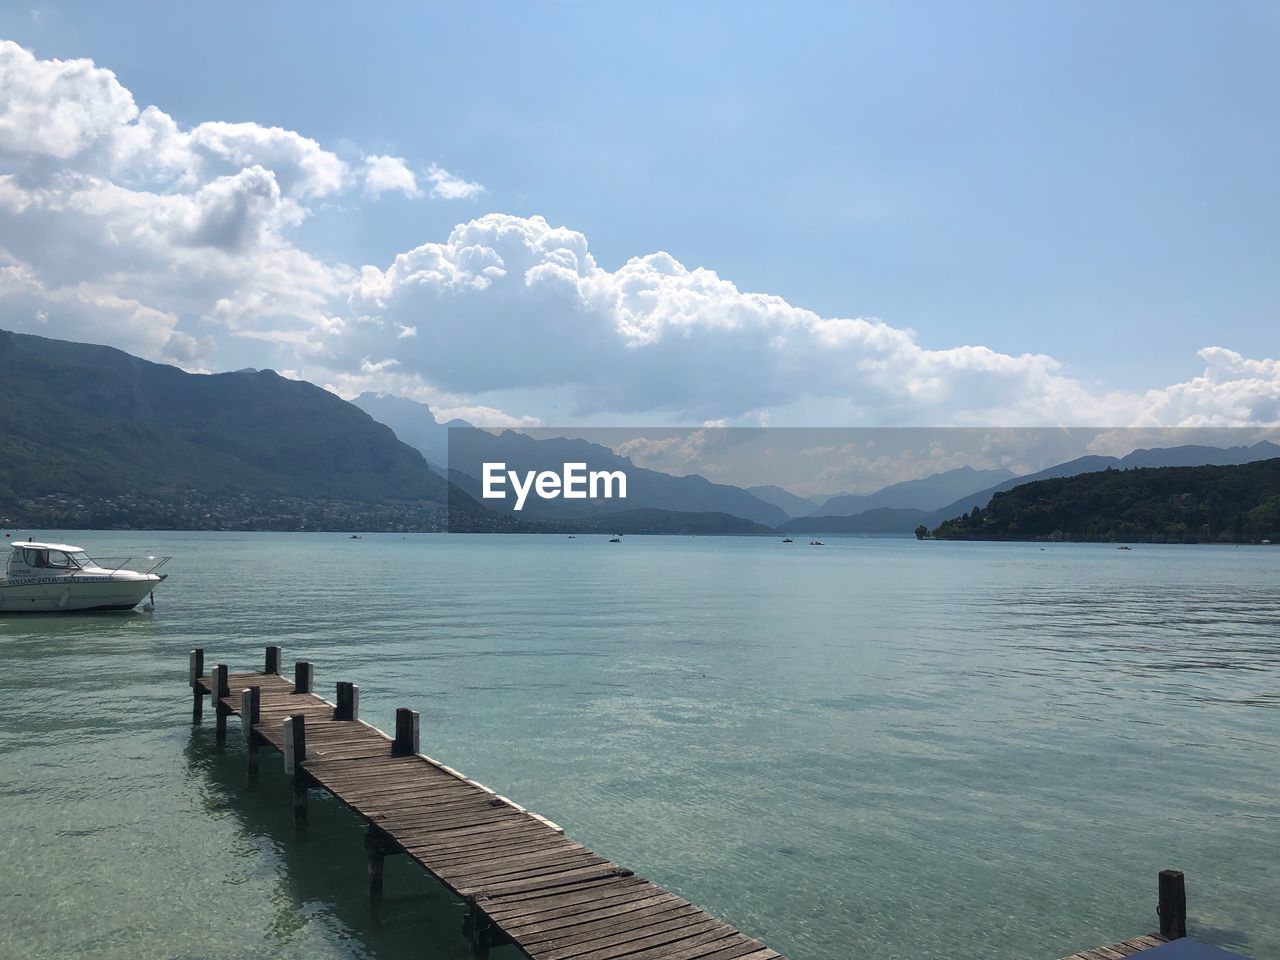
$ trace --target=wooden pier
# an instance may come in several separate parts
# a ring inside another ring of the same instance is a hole
[[[315,694],[313,665],[298,661],[292,682],[280,675],[280,648],[269,646],[262,672],[232,673],[221,663],[206,673],[203,650],[191,651],[189,667],[194,723],[202,720],[205,695],[211,695],[218,743],[225,742],[229,717],[237,716],[247,747],[250,780],[256,778],[262,744],[279,749],[292,782],[293,809],[298,822],[306,821],[308,790],[324,789],[366,821],[369,889],[375,904],[382,897],[384,856],[404,853],[467,903],[463,930],[476,960],[486,959],[492,946],[511,943],[533,960],[783,960],[778,953],[679,897],[565,837],[561,827],[420,751],[418,713],[398,708],[394,737],[359,719],[359,689],[352,683],[338,682],[333,703]],[[1159,889],[1160,932],[1075,954],[1064,960],[1119,960],[1186,936],[1186,903],[1181,872],[1161,871]]]
[[[1071,955],[1063,960],[1120,960],[1152,948],[1163,945],[1168,942],[1164,937],[1154,933],[1137,937],[1114,944],[1102,947],[1098,947]]]
[[[237,716],[248,748],[250,777],[256,774],[261,744],[279,749],[292,780],[295,817],[306,820],[308,789],[323,788],[366,821],[370,894],[381,897],[384,856],[407,854],[469,905],[463,931],[476,958],[486,958],[492,946],[511,942],[534,960],[782,960],[781,955],[692,904],[565,837],[561,827],[420,752],[418,713],[397,709],[395,736],[390,736],[359,719],[359,690],[351,683],[337,683],[335,703],[314,694],[312,664],[297,662],[293,683],[280,675],[280,648],[268,646],[263,672],[232,673],[222,664],[205,673],[203,650],[192,650],[189,669],[194,721],[202,719],[204,696],[211,693],[218,742],[226,741],[228,717]]]
[[[1062,960],[1120,960],[1187,936],[1185,882],[1183,872],[1176,870],[1161,870],[1158,879],[1158,897],[1156,911],[1159,918],[1159,931],[1126,940],[1113,944],[1076,953]]]

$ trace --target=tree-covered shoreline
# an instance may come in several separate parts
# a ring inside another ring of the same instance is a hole
[[[1031,482],[994,495],[988,505],[941,523],[931,534],[937,539],[1179,543],[1253,543],[1280,541],[1280,458],[1237,465],[1116,469]]]

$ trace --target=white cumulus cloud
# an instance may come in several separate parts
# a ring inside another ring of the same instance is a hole
[[[437,198],[454,200],[463,199],[472,199],[486,192],[484,187],[479,183],[467,181],[451,173],[438,165],[433,164],[426,170],[425,177],[431,185],[431,195]]]
[[[0,41],[0,230],[6,259],[0,270],[20,270],[25,278],[19,293],[0,283],[0,301],[8,327],[35,324],[73,336],[96,327],[94,339],[118,343],[150,357],[197,365],[196,351],[213,351],[228,332],[270,343],[305,343],[312,333],[342,327],[339,312],[358,274],[347,265],[314,256],[296,244],[293,234],[317,202],[364,184],[370,195],[396,188],[414,196],[422,193],[403,159],[370,155],[356,175],[338,155],[296,131],[249,122],[204,121],[186,129],[155,105],[141,108],[113,72],[86,60],[41,59],[14,42]],[[22,310],[9,310],[4,298],[22,297]],[[140,325],[150,327],[148,336],[138,337]]]
[[[1253,361],[1214,347],[1201,352],[1209,366],[1202,378],[1141,393],[1097,391],[1068,374],[1054,358],[1038,353],[1007,354],[979,345],[933,348],[920,343],[913,332],[870,317],[824,317],[772,295],[742,291],[732,282],[705,268],[689,268],[664,252],[635,257],[611,272],[595,262],[584,234],[534,218],[494,213],[457,226],[446,241],[427,243],[399,255],[385,270],[366,265],[350,299],[351,312],[362,320],[325,342],[328,362],[343,365],[365,356],[396,357],[402,374],[413,373],[445,390],[474,395],[520,387],[568,391],[579,414],[658,412],[688,421],[749,415],[814,399],[846,421],[866,423],[1028,424],[1241,424],[1280,421],[1276,398],[1280,377],[1275,360]],[[415,338],[393,342],[407,325],[417,329]]]
[[[370,155],[365,158],[364,177],[365,190],[368,195],[376,197],[386,192],[397,190],[412,198],[421,197],[421,190],[413,172],[403,158],[383,155]]]
[[[120,85],[111,71],[96,67],[90,60],[38,60],[28,51],[10,40],[0,43],[0,150],[66,159],[136,118],[138,109],[130,92]]]

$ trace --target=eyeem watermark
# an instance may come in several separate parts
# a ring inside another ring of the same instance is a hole
[[[566,499],[625,499],[627,479],[624,471],[588,471],[585,462],[564,463],[560,473],[550,470],[525,472],[522,477],[518,471],[508,470],[505,462],[484,462],[483,467],[483,480],[482,495],[484,499],[506,499],[508,481],[515,496],[514,511],[521,511],[531,490],[541,499],[555,499],[559,497]]]

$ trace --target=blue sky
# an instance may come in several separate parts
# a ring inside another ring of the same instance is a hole
[[[912,390],[864,395],[807,348],[758,380],[813,375],[814,390],[767,389],[749,397],[723,383],[699,396],[673,379],[715,380],[723,362],[753,380],[762,340],[702,343],[631,374],[636,349],[586,351],[577,362],[604,365],[636,383],[627,391],[576,379],[550,361],[544,378],[463,372],[474,356],[427,362],[425,323],[479,326],[489,339],[502,332],[487,312],[437,300],[384,305],[388,329],[417,328],[423,357],[398,356],[393,342],[362,339],[318,357],[267,355],[260,340],[220,334],[208,310],[130,294],[214,345],[188,366],[269,365],[290,368],[343,390],[378,386],[463,409],[483,405],[544,420],[775,418],[773,422],[940,420],[959,407],[973,420],[1059,423],[1073,414],[1129,422],[1266,422],[1277,413],[1275,313],[1280,296],[1280,141],[1273,115],[1280,89],[1280,8],[1266,4],[619,4],[566,2],[513,5],[157,5],[129,18],[101,5],[44,4],[0,12],[0,33],[41,58],[86,58],[112,72],[141,108],[153,103],[185,130],[215,120],[295,130],[356,168],[365,155],[397,156],[418,173],[434,163],[485,192],[455,201],[346,189],[311,198],[304,216],[279,229],[286,242],[324,263],[387,268],[398,253],[447,239],[453,226],[490,213],[545,220],[586,237],[595,263],[606,272],[660,250],[688,269],[706,268],[741,291],[768,293],[821,318],[877,318],[927,352],[982,346],[1002,357],[1051,356],[1052,368],[1001,370],[950,358],[928,359]],[[379,385],[368,369],[389,361],[398,378]],[[505,298],[500,309],[513,325],[526,308]],[[1144,393],[1184,389],[1151,405]],[[865,352],[853,351],[846,364],[865,370]],[[1018,381],[988,392],[990,376]],[[535,365],[533,329],[522,359]],[[1223,347],[1223,363],[1198,352]],[[1241,381],[1263,383],[1242,397]],[[573,350],[550,337],[547,350]]]

